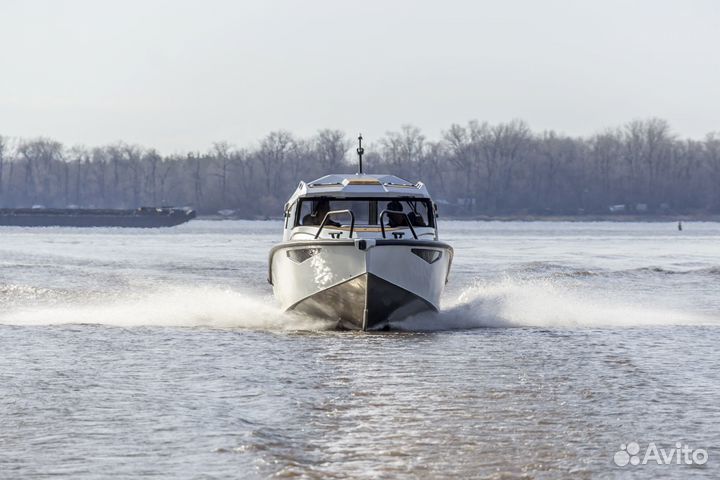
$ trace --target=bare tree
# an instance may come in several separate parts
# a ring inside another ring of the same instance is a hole
[[[713,211],[720,212],[720,132],[712,132],[707,135],[704,142],[706,155],[706,160],[710,174],[710,182],[708,195],[709,199],[709,206]]]
[[[160,181],[159,192],[159,198],[162,205],[167,205],[167,186],[168,178],[175,168],[178,163],[177,161],[170,160],[166,159],[162,159],[159,168],[159,177]]]
[[[513,120],[508,123],[502,123],[489,128],[482,138],[485,153],[487,157],[492,159],[491,163],[497,170],[497,179],[492,182],[491,189],[492,194],[489,199],[488,207],[491,212],[507,207],[512,196],[511,191],[515,170],[518,166],[520,160],[526,152],[531,138],[531,133],[527,124],[520,120]]]
[[[323,171],[328,173],[339,172],[345,167],[346,153],[353,143],[346,137],[345,133],[339,130],[324,129],[319,131],[313,140],[315,155],[320,167]]]
[[[76,146],[70,150],[69,155],[70,164],[68,168],[67,176],[69,181],[70,173],[70,169],[74,170],[73,181],[73,193],[72,197],[75,205],[83,205],[83,192],[85,184],[83,180],[84,174],[87,171],[86,168],[90,161],[90,154],[84,147]],[[66,199],[70,198],[70,194],[65,194]]]
[[[204,197],[203,191],[204,177],[202,169],[202,161],[199,154],[188,153],[187,161],[191,164],[192,172],[194,199],[194,203],[198,205],[202,204]]]
[[[260,149],[257,153],[257,157],[264,171],[266,191],[265,195],[270,196],[274,195],[280,182],[281,173],[288,153],[295,141],[291,133],[283,130],[272,132],[265,137],[261,143]]]
[[[5,161],[6,143],[3,137],[0,135],[0,202],[3,198],[3,177]]]
[[[411,125],[402,125],[400,132],[387,132],[386,137],[380,140],[380,144],[382,148],[382,154],[385,159],[398,175],[410,177],[416,177],[422,173],[420,162],[423,153],[425,138],[420,129]]]
[[[216,171],[212,174],[219,179],[220,197],[220,203],[224,208],[227,203],[227,191],[228,177],[231,163],[230,150],[231,150],[230,145],[226,142],[217,142],[213,144],[211,155],[214,159],[216,164]]]
[[[44,202],[51,196],[51,183],[52,175],[51,168],[53,164],[62,160],[62,146],[59,142],[45,138],[40,138],[33,141],[22,142],[18,148],[18,152],[24,165],[24,193],[27,199],[34,199]]]
[[[598,207],[603,202],[618,203],[618,186],[615,184],[613,176],[622,158],[622,132],[609,129],[590,138],[589,143],[591,168],[596,174],[598,180],[594,183],[598,191]]]
[[[520,120],[493,124],[477,121],[451,125],[439,141],[429,141],[419,128],[408,125],[366,144],[365,171],[372,173],[393,173],[409,180],[423,180],[437,199],[456,215],[591,213],[607,213],[609,205],[623,203],[631,211],[643,203],[649,212],[720,212],[720,133],[709,133],[703,140],[679,139],[663,119],[634,120],[617,129],[606,130],[587,138],[574,138],[551,131],[534,133]],[[235,148],[221,141],[205,152],[165,156],[154,150],[120,143],[92,148],[78,147],[66,148],[54,140],[43,138],[20,140],[10,148],[7,138],[0,138],[0,198],[5,206],[26,206],[36,204],[61,207],[73,203],[83,206],[136,207],[145,203],[193,205],[202,213],[212,213],[221,208],[233,209],[246,217],[277,215],[299,179],[310,180],[327,173],[353,171],[346,155],[354,142],[339,130],[325,129],[308,138],[298,138],[285,131],[270,132],[255,148]]]

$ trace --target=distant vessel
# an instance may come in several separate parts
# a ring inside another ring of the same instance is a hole
[[[438,240],[436,207],[422,182],[413,183],[391,175],[371,175],[362,173],[362,137],[359,137],[360,170],[358,174],[328,175],[309,183],[301,182],[285,208],[285,226],[283,242],[272,248],[269,260],[269,281],[284,310],[297,311],[337,322],[338,328],[354,330],[381,329],[422,311],[437,311],[453,258],[452,246]]]
[[[196,216],[196,212],[191,209],[164,207],[141,207],[136,209],[90,209],[70,208],[66,209],[46,208],[30,208],[0,209],[0,226],[46,227],[51,226],[84,227],[112,227],[145,228],[170,227],[190,221]]]

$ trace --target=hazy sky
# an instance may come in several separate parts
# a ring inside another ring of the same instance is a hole
[[[450,124],[476,119],[497,122],[522,117],[536,130],[553,128],[570,134],[587,134],[637,118],[655,116],[667,118],[680,135],[699,137],[711,130],[720,130],[720,2],[713,0],[589,0],[403,1],[281,0],[199,1],[0,0],[0,135],[17,137],[51,136],[68,144],[96,145],[120,140],[157,147],[165,153],[207,149],[215,140],[248,145],[274,129],[286,129],[304,136],[326,127],[364,133],[369,141],[407,122],[419,126],[429,138],[437,138]]]

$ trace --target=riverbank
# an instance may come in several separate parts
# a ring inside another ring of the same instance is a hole
[[[659,223],[684,221],[716,222],[720,222],[720,214],[699,214],[694,214],[655,215],[627,214],[609,214],[587,215],[479,215],[470,217],[468,216],[441,216],[440,219],[453,220],[478,221],[517,221],[540,222],[657,222]]]
[[[636,214],[609,214],[587,215],[493,215],[457,216],[440,215],[440,220],[467,221],[493,221],[508,222],[515,221],[538,222],[652,222],[656,223],[679,222],[720,222],[720,214],[695,214],[656,215],[648,214],[644,215]],[[283,217],[261,217],[249,218],[231,217],[216,215],[199,215],[198,219],[209,220],[283,220]]]

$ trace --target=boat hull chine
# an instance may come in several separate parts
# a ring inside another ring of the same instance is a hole
[[[381,329],[388,326],[390,322],[408,317],[421,312],[438,310],[431,303],[419,296],[370,273],[366,273],[359,276],[319,292],[304,299],[287,309],[316,317],[336,321],[339,328],[349,330],[370,330]]]
[[[271,254],[270,280],[284,310],[293,311],[336,322],[338,328],[352,330],[365,330],[380,329],[423,311],[437,311],[442,290],[446,280],[452,258],[452,248],[440,242],[390,242],[371,245],[357,245],[353,242],[322,242],[309,244],[286,244],[275,249]]]

